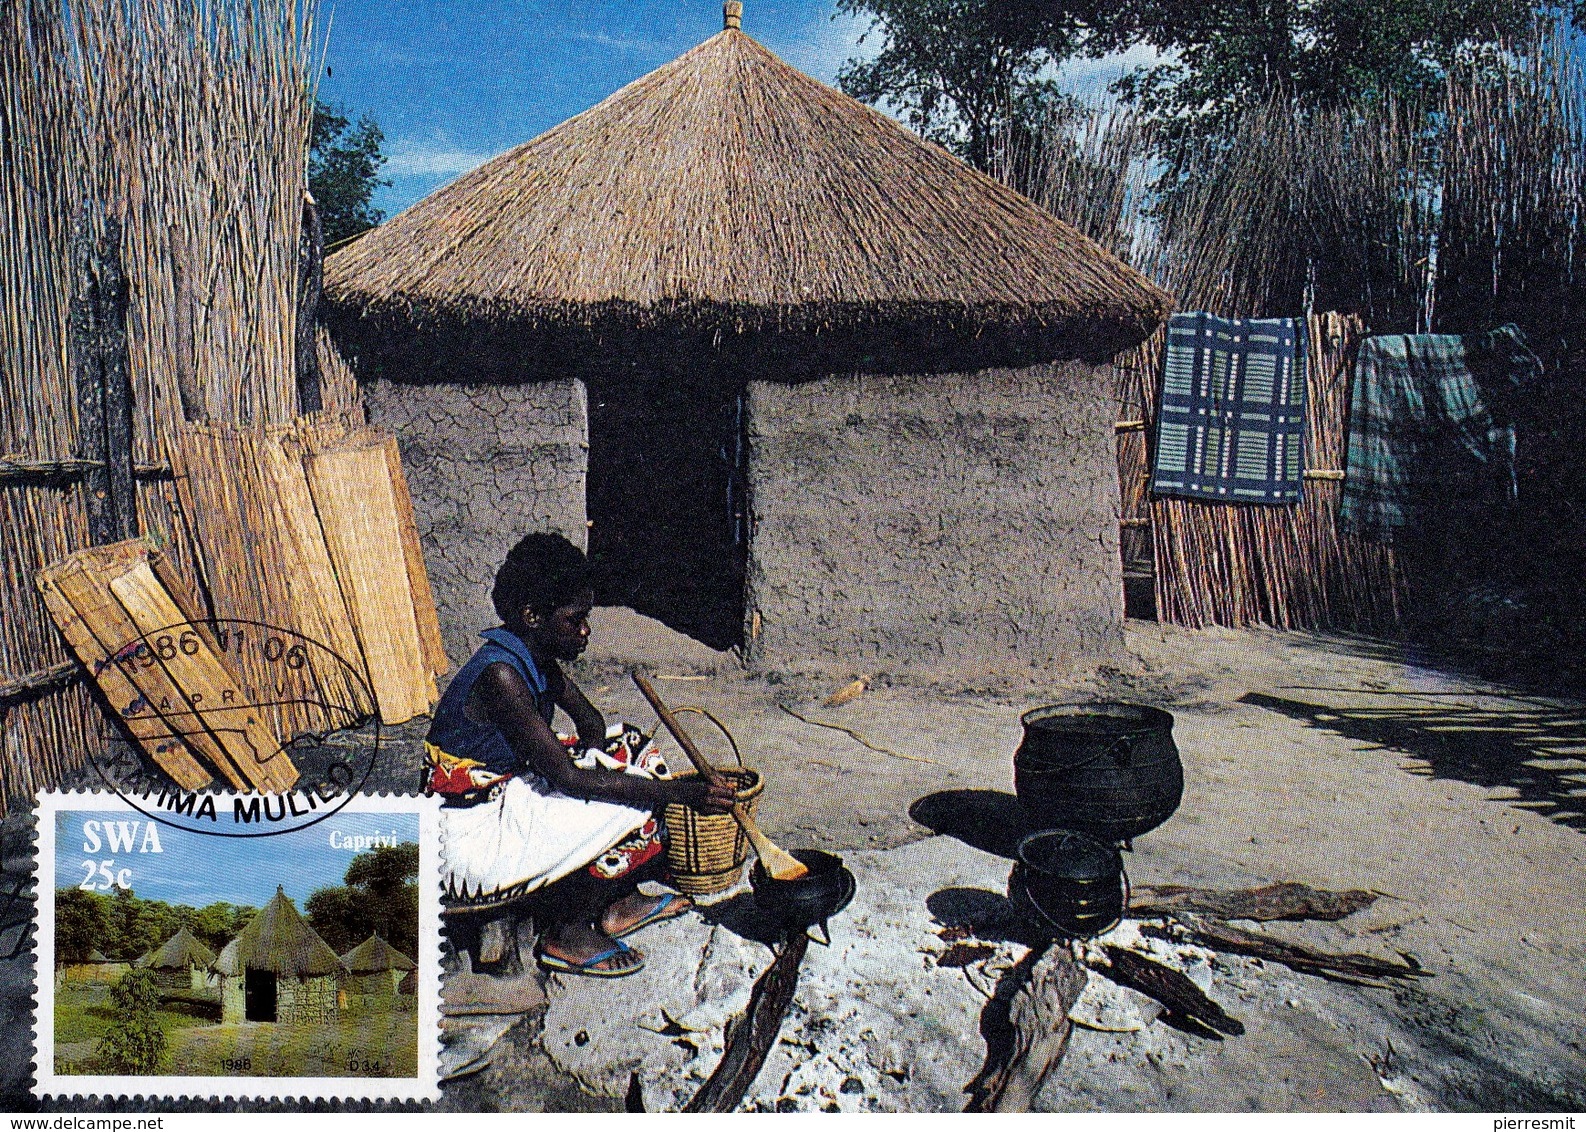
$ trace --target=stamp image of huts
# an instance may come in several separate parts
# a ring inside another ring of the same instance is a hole
[[[402,986],[418,967],[413,960],[392,946],[377,934],[373,935],[343,955],[340,960],[349,973],[344,985],[346,1008],[356,1012],[387,1010],[413,1009],[412,990],[404,994]],[[412,982],[416,991],[416,974]]]
[[[57,964],[55,980],[57,987],[65,982],[80,983],[115,983],[131,968],[128,963],[110,959],[96,948],[79,960]]]
[[[725,30],[585,112],[484,164],[327,258],[327,321],[364,382],[372,420],[398,434],[449,652],[459,664],[488,624],[490,579],[509,545],[526,530],[553,528],[589,544],[601,605],[628,605],[718,648],[738,645],[757,669],[1022,672],[1098,662],[1122,647],[1122,606],[1110,359],[1155,331],[1170,309],[1163,291],[1075,229],[887,117],[791,68],[748,35],[731,4]]]
[[[199,992],[216,989],[219,977],[213,969],[216,959],[216,955],[184,926],[157,949],[139,958],[134,966],[151,971],[158,987],[167,991],[186,991]]]
[[[346,972],[338,955],[301,915],[280,886],[277,893],[233,940],[223,948],[214,965],[221,984],[222,1022],[276,1022],[292,1024],[331,1022],[339,1016],[339,991]]]

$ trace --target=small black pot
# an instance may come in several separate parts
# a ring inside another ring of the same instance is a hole
[[[799,849],[790,853],[810,870],[807,876],[788,881],[777,880],[769,875],[757,859],[749,875],[757,906],[773,918],[785,933],[802,932],[819,923],[825,931],[826,920],[848,907],[857,889],[857,881],[838,856],[817,850]]]
[[[1127,906],[1127,879],[1119,850],[1085,835],[1065,830],[1045,830],[1024,838],[1019,845],[1019,859],[1009,878],[1009,899],[1029,926],[1047,937],[1091,938],[1112,928],[1121,918]]]

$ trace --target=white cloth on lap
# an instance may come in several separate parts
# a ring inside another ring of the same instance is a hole
[[[575,872],[640,828],[650,817],[650,812],[608,802],[580,799],[559,792],[539,777],[525,774],[507,780],[492,799],[467,807],[444,807],[441,811],[447,894],[454,902],[495,904],[525,895]]]

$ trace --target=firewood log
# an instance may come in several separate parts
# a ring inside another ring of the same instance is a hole
[[[1252,889],[1238,890],[1214,890],[1173,885],[1142,886],[1135,889],[1130,912],[1132,917],[1140,918],[1184,912],[1204,913],[1224,920],[1243,919],[1263,922],[1282,920],[1311,920],[1336,921],[1374,904],[1379,895],[1365,890],[1333,891],[1313,888],[1296,882],[1283,882]]]
[[[1065,944],[1053,944],[1029,969],[1028,977],[1012,994],[1008,1006],[1009,1042],[1003,1054],[989,1063],[966,1089],[971,1095],[966,1112],[1028,1112],[1038,1092],[1065,1054],[1072,1027],[1068,1014],[1083,992],[1088,977],[1086,971],[1074,962]]]
[[[1419,967],[1356,953],[1332,953],[1238,928],[1223,922],[1184,915],[1168,928],[1142,925],[1142,934],[1175,941],[1184,940],[1221,952],[1246,955],[1279,963],[1299,972],[1348,981],[1388,978],[1404,979],[1430,977],[1433,973]]]
[[[1113,981],[1147,995],[1160,1003],[1175,1017],[1192,1019],[1218,1034],[1243,1035],[1246,1027],[1208,996],[1184,974],[1136,952],[1110,944],[1103,946],[1110,965],[1100,970]]]

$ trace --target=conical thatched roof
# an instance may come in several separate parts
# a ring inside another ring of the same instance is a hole
[[[138,959],[136,967],[164,970],[180,970],[192,967],[207,968],[215,963],[217,957],[184,926],[158,949]]]
[[[86,960],[89,963],[109,963],[114,962],[97,949],[93,949],[89,954]]]
[[[390,945],[376,934],[372,934],[369,938],[342,956],[341,961],[346,968],[355,975],[370,974],[393,970],[409,971],[416,968],[414,961]]]
[[[225,976],[240,976],[248,969],[270,970],[279,976],[319,976],[341,972],[343,968],[338,956],[302,917],[279,887],[277,893],[233,941],[228,943],[214,963],[214,969]]]
[[[1043,335],[1093,354],[1098,338],[1118,349],[1148,335],[1166,315],[1169,300],[1159,289],[1078,231],[880,113],[790,67],[739,29],[732,27],[614,94],[602,103],[474,170],[328,258],[325,295],[342,312],[413,323],[470,319],[527,326],[712,326],[725,330],[846,330],[898,325],[956,332],[1039,329]]]

